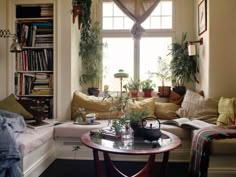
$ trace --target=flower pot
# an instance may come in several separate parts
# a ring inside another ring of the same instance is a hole
[[[143,90],[144,96],[145,97],[152,97],[152,91],[154,90]]]
[[[159,86],[158,89],[158,96],[161,97],[169,97],[171,89],[171,87],[169,86]]]
[[[184,86],[175,86],[173,89],[173,91],[177,93],[182,96],[186,93],[186,87]]]
[[[131,97],[135,98],[139,96],[138,95],[139,90],[135,90],[137,91],[131,91],[130,93]]]

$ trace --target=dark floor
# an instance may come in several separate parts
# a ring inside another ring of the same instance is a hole
[[[93,161],[69,160],[55,160],[49,167],[40,177],[95,177],[95,174]],[[167,167],[167,170],[166,177],[187,177],[187,172],[188,164],[186,163],[169,163]],[[141,162],[114,162],[118,168],[119,169],[127,175],[130,176],[134,174],[138,171],[143,167],[145,163]],[[155,169],[158,169],[153,172],[153,176],[157,177],[158,171],[159,171],[160,163],[156,163],[155,165]]]

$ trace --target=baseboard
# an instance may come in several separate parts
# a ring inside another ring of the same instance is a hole
[[[23,162],[23,177],[37,177],[47,169],[50,165],[56,158],[56,155],[54,142],[55,141],[51,140],[49,141],[36,150],[24,157]]]

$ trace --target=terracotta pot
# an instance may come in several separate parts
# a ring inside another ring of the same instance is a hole
[[[158,96],[161,97],[169,97],[171,89],[171,87],[169,86],[159,86],[158,89]]]
[[[143,90],[144,96],[145,97],[152,97],[152,91],[154,90]]]
[[[130,92],[131,96],[132,97],[136,97],[134,98],[138,97],[138,92],[140,91],[136,90],[138,91],[134,91]]]

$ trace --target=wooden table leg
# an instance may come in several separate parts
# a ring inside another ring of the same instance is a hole
[[[105,177],[104,173],[103,175],[101,164],[99,160],[98,150],[94,149],[93,150],[94,163],[95,169],[96,177]]]
[[[119,169],[117,169],[113,162],[112,162],[108,153],[106,152],[104,152],[103,155],[104,155],[104,159],[106,171],[106,175],[109,177],[127,177],[126,175],[122,173]]]
[[[166,168],[168,163],[169,155],[169,151],[168,151],[164,153],[163,159],[161,165],[160,173],[160,177],[165,177],[166,173]]]
[[[127,177],[126,175],[122,173],[119,169],[117,169],[113,162],[111,160],[108,153],[104,152],[104,157],[106,169],[106,175],[110,177]],[[149,157],[148,161],[144,167],[144,168],[139,171],[139,172],[132,176],[133,177],[150,177],[152,172],[153,167],[155,162],[155,154],[151,154]]]

